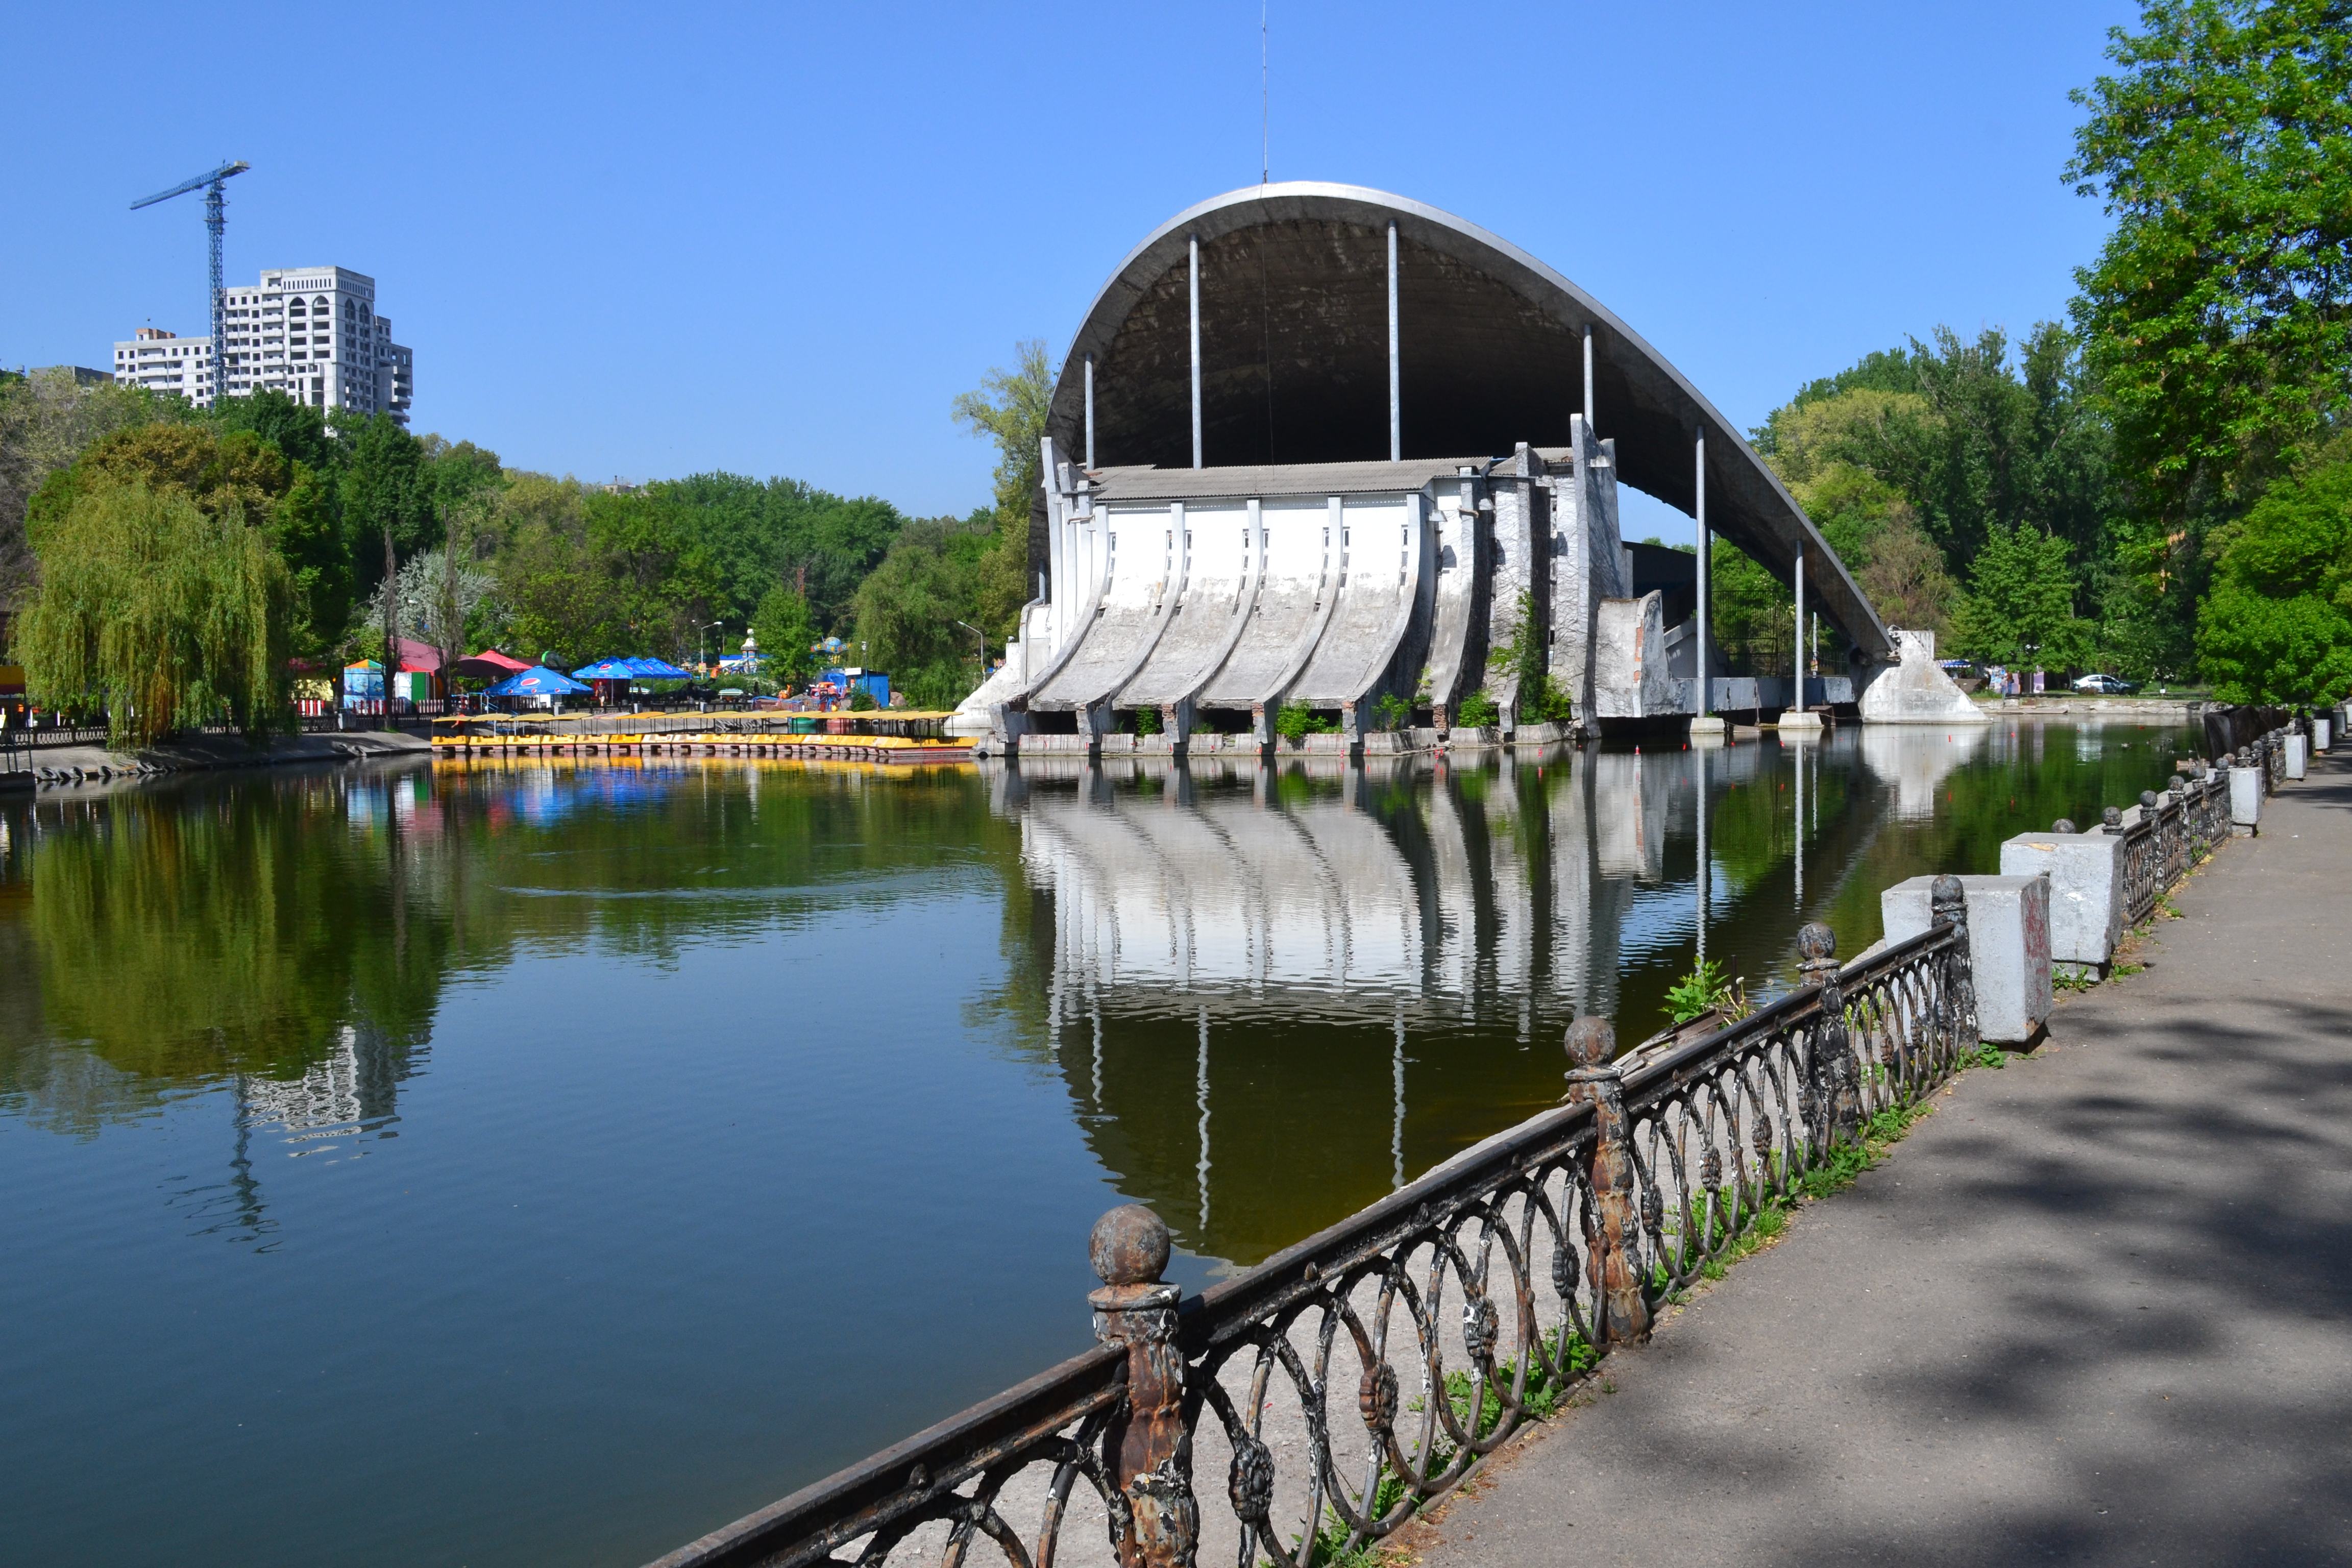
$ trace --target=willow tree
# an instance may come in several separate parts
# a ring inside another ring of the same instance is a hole
[[[104,705],[117,745],[147,744],[182,728],[225,721],[253,738],[288,725],[290,710],[286,641],[293,588],[284,563],[262,530],[247,524],[241,505],[207,514],[185,490],[134,479],[88,485],[62,515],[44,521],[31,541],[42,570],[42,587],[19,624],[16,645],[36,699],[64,709]]]

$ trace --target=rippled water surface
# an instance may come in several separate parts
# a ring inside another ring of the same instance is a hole
[[[17,1203],[0,1241],[0,1510],[12,1560],[175,1563],[638,1563],[1084,1347],[1087,1228],[1113,1202],[1149,1202],[1176,1230],[1187,1287],[1265,1258],[1558,1096],[1560,1030],[1576,1012],[1611,1012],[1628,1043],[1659,1026],[1663,992],[1705,950],[1766,994],[1790,978],[1799,925],[1827,920],[1849,955],[1878,936],[1878,889],[1917,873],[1993,870],[2000,839],[2161,786],[2183,730],[2021,724],[1983,733],[1841,730],[1815,745],[1618,748],[1451,765],[883,771],[727,761],[433,766],[175,779],[128,795],[0,799],[0,1177]]]

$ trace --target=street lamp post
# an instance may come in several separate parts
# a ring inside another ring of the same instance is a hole
[[[985,633],[969,623],[957,619],[954,624],[974,634],[977,640],[976,658],[981,679],[984,681],[987,677],[987,666],[986,654],[988,640]]]

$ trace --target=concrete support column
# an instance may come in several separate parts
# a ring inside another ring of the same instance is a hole
[[[1706,480],[1706,434],[1702,427],[1695,437],[1695,518],[1696,539],[1696,716],[1691,727],[1691,735],[1721,737],[1725,731],[1724,721],[1711,713],[1711,536],[1707,521]]]
[[[1594,421],[1594,383],[1592,331],[1591,324],[1587,322],[1582,332],[1582,407],[1580,411],[1587,426],[1591,426]]]
[[[1805,639],[1806,624],[1805,595],[1805,557],[1801,540],[1796,552],[1794,577],[1795,614],[1792,636],[1793,691],[1790,707],[1784,710],[1780,723],[1782,730],[1819,729],[1822,722],[1819,715],[1808,711],[1807,696],[1808,675]]]
[[[1084,359],[1085,421],[1085,466],[1090,471],[1096,467],[1095,360],[1093,353],[1088,353]]]
[[[1203,468],[1203,439],[1202,436],[1200,259],[1198,239],[1194,237],[1189,240],[1191,405],[1192,468]]]
[[[1388,349],[1389,400],[1391,461],[1402,461],[1400,315],[1397,226],[1391,221],[1387,228]]]

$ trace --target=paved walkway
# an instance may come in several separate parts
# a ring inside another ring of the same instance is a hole
[[[1610,1361],[1614,1393],[1532,1435],[1504,1458],[1480,1495],[1457,1500],[1404,1542],[1433,1568],[1550,1568],[1554,1564],[2027,1563],[2352,1563],[2352,758],[2339,752],[2273,799],[2261,839],[2236,841],[2175,896],[2185,920],[2164,921],[2142,951],[2148,971],[2063,1003],[2048,1046],[2033,1058],[1965,1075],[1886,1163],[1661,1326],[1651,1347]]]

